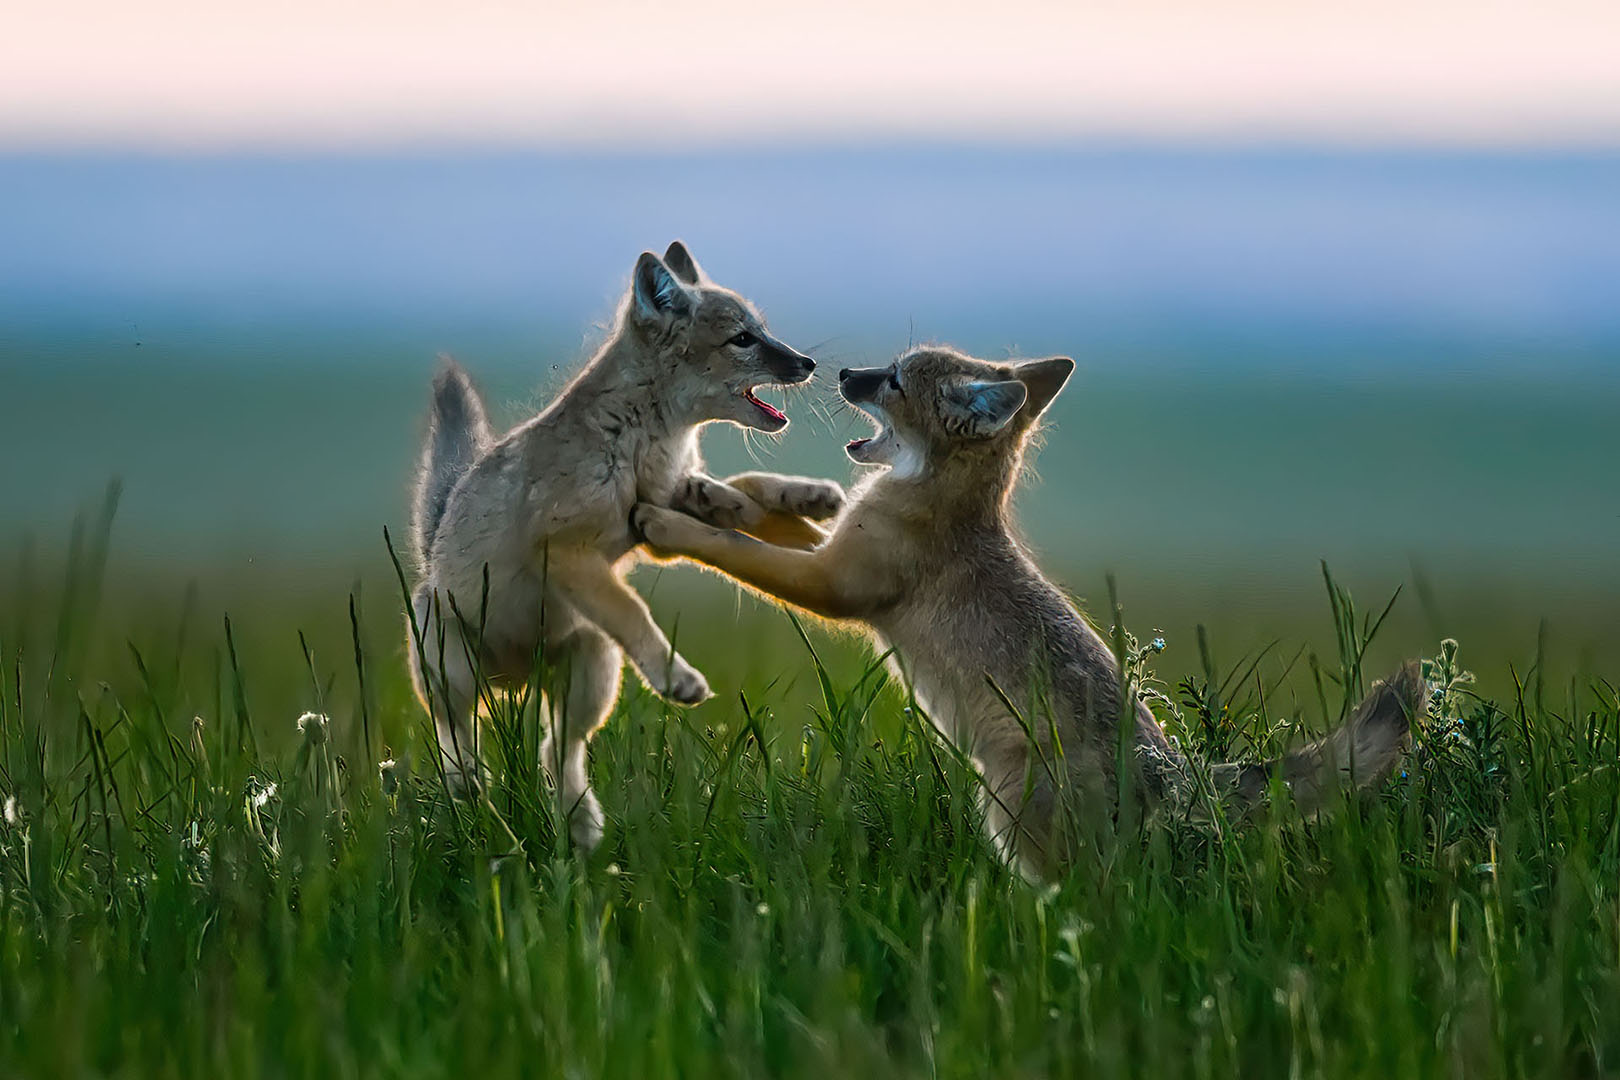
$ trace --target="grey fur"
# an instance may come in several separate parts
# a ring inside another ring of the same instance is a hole
[[[449,357],[441,357],[441,366],[434,379],[428,431],[415,490],[412,536],[418,563],[425,560],[452,489],[479,456],[494,440],[483,404],[465,371]]]
[[[635,559],[628,515],[637,500],[680,508],[729,525],[763,527],[774,514],[839,509],[842,490],[822,481],[746,473],[737,486],[704,475],[697,445],[700,425],[719,419],[775,432],[787,419],[751,396],[755,386],[808,379],[814,362],[771,336],[756,309],[734,292],[709,283],[686,254],[696,282],[683,284],[655,254],[643,253],[607,342],[545,410],[497,439],[492,438],[466,376],[452,365],[440,376],[418,490],[416,534],[422,549],[422,580],[413,595],[411,667],[418,694],[431,705],[446,770],[462,784],[472,784],[480,768],[474,715],[479,672],[498,686],[527,682],[537,653],[568,674],[568,692],[543,748],[544,764],[556,783],[576,841],[589,848],[600,838],[603,817],[586,775],[585,743],[613,708],[625,654],[653,690],[682,705],[709,697],[708,682],[675,651],[624,577]],[[481,608],[486,573],[489,604]]]
[[[1325,738],[1268,762],[1257,764],[1216,764],[1210,770],[1214,791],[1232,812],[1243,814],[1263,804],[1273,778],[1281,781],[1302,813],[1313,814],[1324,810],[1344,789],[1362,789],[1387,777],[1404,755],[1411,719],[1425,708],[1427,690],[1418,661],[1408,661],[1390,679],[1376,683],[1345,724]]]
[[[671,243],[665,253],[663,261],[680,281],[688,285],[697,285],[702,283],[704,279],[702,271],[686,247],[679,239]]]

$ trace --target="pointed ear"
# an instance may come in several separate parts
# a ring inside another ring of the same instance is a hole
[[[1060,356],[1045,359],[1026,361],[1017,365],[1014,370],[1017,377],[1028,389],[1029,414],[1032,419],[1042,414],[1065,385],[1075,366],[1072,359]]]
[[[675,240],[669,246],[664,256],[664,262],[680,281],[689,285],[697,285],[706,280],[706,276],[685,245],[679,240]]]
[[[634,271],[632,290],[632,312],[637,321],[648,327],[663,325],[669,320],[689,317],[694,306],[693,298],[658,257],[650,252],[644,252],[639,258]]]
[[[1007,425],[1018,412],[1028,396],[1028,391],[1024,383],[1015,379],[993,382],[974,381],[959,383],[946,393],[947,408],[955,414],[955,418],[969,437],[986,437],[999,431]]]

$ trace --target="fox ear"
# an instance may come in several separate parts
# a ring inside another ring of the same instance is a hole
[[[697,285],[706,280],[706,276],[681,240],[675,240],[669,246],[665,253],[663,261],[679,280],[688,285]]]
[[[999,431],[1007,425],[1018,412],[1028,396],[1028,390],[1024,383],[1015,379],[994,382],[972,381],[958,384],[946,393],[947,407],[969,437],[986,437]]]
[[[637,321],[648,327],[664,325],[667,320],[689,317],[693,307],[692,297],[660,259],[651,252],[644,252],[639,258],[634,271],[632,310]]]
[[[1031,418],[1037,417],[1043,413],[1064,386],[1075,367],[1074,360],[1060,356],[1045,359],[1026,361],[1017,365],[1014,370],[1018,380],[1024,384],[1028,391],[1029,411]]]

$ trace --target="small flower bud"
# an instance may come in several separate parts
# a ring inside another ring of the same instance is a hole
[[[317,745],[326,742],[328,736],[329,718],[324,715],[311,712],[306,712],[297,719],[297,729],[310,744]]]
[[[398,766],[392,757],[379,762],[378,766],[382,790],[385,795],[393,795],[397,790],[399,785]]]

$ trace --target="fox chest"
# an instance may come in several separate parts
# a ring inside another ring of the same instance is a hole
[[[579,523],[591,534],[592,542],[610,558],[616,559],[634,547],[636,542],[629,529],[629,515],[635,504],[644,501],[668,507],[678,486],[690,469],[678,452],[652,447],[640,453],[624,452],[610,455],[604,468],[590,487],[595,493],[590,509]]]
[[[995,617],[994,607],[964,584],[952,590],[950,600],[903,606],[881,622],[880,634],[893,650],[889,667],[902,677],[935,726],[958,747],[971,754],[984,739],[1019,721],[1009,703],[1022,714],[1031,709],[1034,690],[1029,654],[1018,627]]]
[[[655,445],[650,447],[634,461],[629,474],[629,490],[630,502],[647,502],[660,506],[669,506],[678,487],[698,466],[697,454],[688,447],[679,446]]]
[[[933,725],[954,744],[965,751],[971,752],[979,728],[991,717],[1004,712],[984,678],[983,665],[960,657],[950,657],[948,649],[939,649],[936,641],[909,635],[896,635],[910,640],[885,640],[891,651],[887,663],[891,672],[901,679]]]

